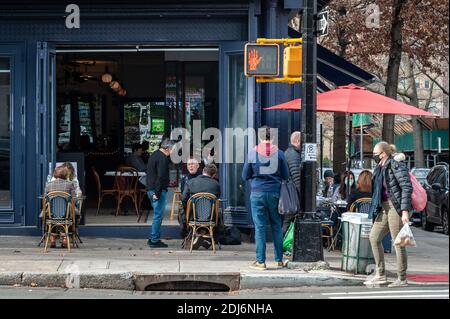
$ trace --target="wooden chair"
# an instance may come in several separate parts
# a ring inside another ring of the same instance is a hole
[[[45,213],[45,224],[46,228],[44,253],[48,251],[48,242],[51,236],[56,236],[59,234],[54,232],[55,229],[62,227],[67,238],[67,246],[69,253],[71,248],[71,243],[70,238],[74,239],[74,235],[72,228],[75,222],[75,202],[71,195],[65,192],[55,191],[46,194],[45,197],[44,207]]]
[[[179,209],[182,208],[181,193],[181,191],[179,190],[175,190],[173,194],[172,205],[171,207],[170,220],[173,220],[178,213]],[[176,209],[175,211],[175,207],[176,205]]]
[[[330,250],[334,250],[334,246],[333,241],[334,233],[333,229],[334,223],[331,221],[328,222],[324,221],[322,223],[322,238],[326,238],[327,240],[327,249]]]
[[[118,196],[117,205],[116,216],[118,216],[121,204],[123,200],[127,197],[131,198],[135,207],[136,213],[139,218],[138,197],[137,188],[137,184],[139,179],[139,175],[137,170],[135,168],[123,166],[118,168],[116,172],[116,180],[117,192]]]
[[[99,175],[96,170],[95,167],[92,167],[92,171],[96,182],[98,194],[98,205],[96,215],[100,214],[99,213],[99,211],[103,198],[103,197],[108,195],[117,197],[118,193],[117,189],[116,188],[112,189],[102,189],[102,187]],[[116,185],[116,181],[114,181],[114,188]]]
[[[368,214],[372,202],[372,198],[368,197],[364,197],[364,198],[357,199],[356,201],[352,203],[349,209],[350,212],[355,212]]]
[[[213,251],[215,254],[215,241],[213,232],[218,223],[218,219],[219,201],[215,195],[208,193],[198,193],[191,196],[187,204],[186,219],[186,223],[192,234],[191,239],[190,252],[192,252],[195,235],[199,229],[205,229],[209,232],[209,236],[204,236],[211,238]],[[192,212],[192,218],[190,217]]]

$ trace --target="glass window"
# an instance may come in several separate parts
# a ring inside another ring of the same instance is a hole
[[[11,71],[9,58],[0,58],[0,114],[3,114],[0,117],[0,208],[5,207],[11,207],[11,188],[10,177],[11,165],[10,161],[11,139],[11,122],[10,118],[11,110]]]
[[[229,75],[228,79],[229,83],[229,104],[227,118],[227,126],[234,129],[239,128],[246,129],[247,125],[246,89],[246,79],[244,75],[244,55],[231,55],[229,62]],[[227,188],[228,198],[228,205],[234,207],[241,206],[245,206],[245,184],[241,178],[241,174],[243,167],[243,163],[234,163],[229,165]],[[233,143],[233,153],[236,157],[236,143]]]
[[[430,87],[430,81],[429,80],[425,80],[424,83],[424,87],[427,89],[431,88]]]

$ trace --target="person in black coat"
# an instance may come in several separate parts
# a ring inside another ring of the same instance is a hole
[[[290,144],[288,148],[285,152],[285,157],[288,165],[289,173],[290,177],[294,184],[297,190],[299,198],[300,200],[300,194],[301,172],[301,164],[302,160],[301,155],[301,132],[296,131],[291,134],[290,140]],[[285,215],[283,221],[283,234],[285,234],[289,227],[290,223],[294,221],[295,213],[290,215]]]

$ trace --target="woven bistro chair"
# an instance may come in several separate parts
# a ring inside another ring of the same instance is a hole
[[[192,252],[196,232],[200,229],[206,229],[210,235],[205,237],[210,237],[214,254],[216,252],[215,248],[214,229],[218,224],[218,219],[219,201],[216,196],[210,193],[198,193],[191,196],[187,203],[186,220],[187,225],[191,232],[191,237],[190,252]]]
[[[114,181],[114,188],[112,189],[103,189],[101,183],[99,175],[96,170],[95,167],[92,167],[92,171],[96,182],[98,194],[98,202],[96,215],[100,214],[99,213],[100,207],[104,196],[113,196],[117,197],[118,193],[116,186],[116,181]]]
[[[117,205],[116,216],[118,216],[121,204],[126,197],[131,198],[132,201],[135,207],[136,213],[138,217],[140,216],[139,209],[139,195],[137,189],[137,184],[139,180],[139,175],[137,170],[132,167],[122,166],[117,169],[116,174],[116,184],[118,196]]]
[[[48,252],[48,242],[51,235],[57,236],[59,233],[55,233],[55,229],[62,227],[67,238],[67,246],[69,253],[71,248],[71,242],[70,238],[74,239],[74,235],[72,228],[75,222],[75,201],[69,193],[57,191],[46,193],[44,203],[46,232],[45,237],[45,245],[44,252]]]
[[[364,198],[357,199],[356,201],[352,203],[349,209],[350,212],[355,212],[367,214],[369,213],[370,207],[372,202],[372,198],[368,197],[364,197]]]

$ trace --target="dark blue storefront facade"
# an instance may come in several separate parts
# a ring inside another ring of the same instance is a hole
[[[291,86],[283,84],[256,84],[253,79],[244,79],[242,62],[244,43],[260,37],[288,37],[288,17],[292,5],[291,1],[261,0],[237,1],[153,1],[149,4],[137,1],[120,2],[78,1],[81,14],[81,24],[79,29],[68,29],[65,25],[65,3],[54,4],[42,2],[34,6],[30,1],[4,2],[0,8],[0,60],[8,61],[10,104],[9,125],[10,165],[9,202],[0,207],[0,235],[9,234],[40,235],[39,218],[39,196],[42,192],[49,164],[55,161],[55,59],[61,47],[80,47],[101,46],[133,48],[137,45],[142,48],[161,47],[205,47],[216,48],[219,53],[219,128],[239,126],[256,127],[266,124],[279,129],[279,144],[282,149],[286,148],[290,132],[299,129],[299,115],[288,112],[263,112],[262,107],[274,105],[298,96],[299,85]],[[251,218],[248,212],[248,185],[241,184],[241,192],[246,195],[226,204],[225,211],[231,223],[242,226],[251,226]],[[142,226],[116,227],[84,226],[80,228],[81,235],[143,237],[147,235],[148,227]],[[221,165],[221,184],[224,198],[231,199],[240,175],[240,166]],[[237,81],[243,83],[245,98],[238,103],[229,92],[234,92]],[[236,124],[230,120],[229,112],[238,112],[246,117]],[[178,233],[175,227],[166,226],[162,231],[164,236]]]

